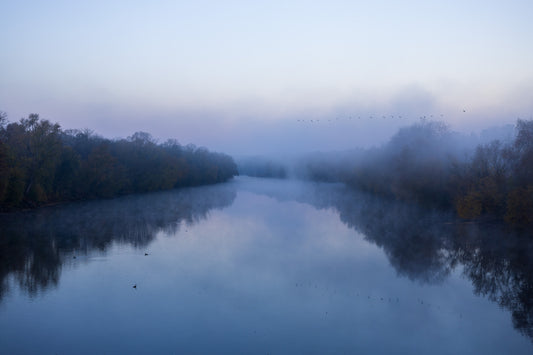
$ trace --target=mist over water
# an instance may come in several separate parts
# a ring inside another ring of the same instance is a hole
[[[0,269],[0,354],[531,354],[533,349],[533,92],[532,1],[305,1],[94,1],[86,2],[1,0],[0,5]]]
[[[354,191],[341,184],[240,177],[226,184],[117,198],[112,200],[76,203],[1,217],[1,268],[0,343],[8,353],[29,353],[44,349],[60,353],[128,352],[229,353],[243,352],[294,353],[362,352],[393,353],[528,353],[532,350],[531,285],[533,244],[524,236],[503,226],[464,223],[450,213],[420,207],[415,204],[393,201]],[[86,339],[88,333],[99,341]]]

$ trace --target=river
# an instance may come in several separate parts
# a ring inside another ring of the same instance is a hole
[[[466,223],[449,214],[351,191],[341,185],[239,177],[228,183],[97,201],[71,203],[28,212],[0,215],[0,353],[5,354],[442,354],[532,354],[533,348],[533,245],[529,238],[504,226]]]

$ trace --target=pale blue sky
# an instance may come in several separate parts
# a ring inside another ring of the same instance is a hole
[[[458,130],[467,130],[514,122],[517,117],[530,118],[533,112],[533,1],[235,1],[48,1],[0,0],[0,109],[7,112],[12,121],[35,111],[67,128],[88,127],[107,137],[126,136],[138,130],[145,130],[162,139],[173,137],[184,143],[192,142],[232,153],[243,151],[258,152],[289,148],[299,151],[314,149],[339,149],[381,142],[400,126],[423,115],[441,117]],[[297,119],[320,119],[321,125],[311,128],[296,124]],[[400,122],[393,119],[373,122],[370,117],[401,116],[410,118]],[[344,123],[325,123],[338,117],[347,119]],[[349,122],[348,116],[363,116],[362,120]]]

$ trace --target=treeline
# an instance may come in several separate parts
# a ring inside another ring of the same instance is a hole
[[[288,170],[286,166],[282,163],[266,157],[255,156],[251,157],[240,158],[236,161],[239,174],[240,175],[250,176],[254,177],[277,178],[285,179],[288,175]]]
[[[497,140],[477,148],[472,158],[466,163],[458,166],[454,175],[455,206],[460,217],[473,218],[483,215],[492,215],[504,217],[506,221],[516,224],[533,224],[533,121],[518,120],[516,127],[516,136],[512,144],[503,144]]]
[[[345,151],[327,152],[317,152],[309,153],[295,160],[294,165],[294,173],[297,178],[307,180],[325,182],[344,182],[352,172],[352,168],[358,164],[361,160],[369,151],[360,148]]]
[[[328,159],[327,169],[318,160],[308,159],[302,170],[306,177],[316,180],[339,181],[358,189],[380,195],[418,203],[427,206],[443,208],[453,208],[460,217],[470,219],[485,217],[501,219],[511,223],[523,225],[533,223],[533,121],[517,120],[515,139],[509,142],[494,141],[478,145],[472,144],[471,137],[466,137],[453,132],[442,122],[424,121],[399,130],[385,146],[355,153],[349,159],[339,160],[336,166],[332,167],[334,159]]]
[[[95,135],[89,130],[62,130],[58,124],[42,119],[36,114],[31,114],[17,122],[9,123],[5,113],[0,112],[0,210],[8,210],[18,208],[29,208],[56,202],[85,199],[106,198],[132,193],[171,189],[181,187],[216,183],[226,181],[237,174],[236,164],[230,156],[224,154],[211,152],[204,148],[199,148],[193,145],[182,146],[173,139],[159,145],[148,133],[138,132],[125,139],[111,140]]]

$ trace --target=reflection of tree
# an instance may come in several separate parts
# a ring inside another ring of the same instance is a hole
[[[449,273],[454,266],[447,246],[448,241],[445,236],[448,229],[445,223],[447,217],[437,213],[423,213],[416,205],[393,202],[384,203],[384,201],[360,194],[357,199],[358,208],[348,207],[351,213],[346,213],[347,207],[341,204],[336,206],[340,213],[341,221],[364,234],[366,239],[383,248],[393,266],[399,274],[407,276],[412,280],[418,280],[424,282],[437,282],[443,280]]]
[[[150,243],[158,231],[176,232],[183,223],[193,224],[206,218],[210,210],[225,208],[233,203],[236,193],[232,185],[218,185],[123,197],[119,199],[72,204],[25,213],[0,215],[0,300],[5,295],[11,276],[28,294],[33,295],[58,283],[63,264],[77,255],[86,255],[96,251],[104,252],[113,242],[127,243],[140,248]]]
[[[442,281],[456,265],[461,264],[464,268],[464,273],[472,282],[475,294],[485,296],[511,312],[515,328],[533,340],[533,243],[530,237],[500,224],[466,224],[456,221],[452,216],[434,211],[428,211],[413,205],[391,201],[385,201],[370,196],[359,195],[350,203],[346,197],[333,206],[339,210],[342,221],[349,226],[362,232],[368,240],[383,248],[391,263],[398,273],[423,282]],[[359,204],[354,209],[353,203]]]
[[[410,279],[430,283],[442,281],[458,265],[463,265],[464,273],[472,282],[475,294],[484,296],[511,312],[514,326],[521,332],[533,340],[533,241],[530,230],[520,232],[502,224],[484,223],[465,223],[457,220],[453,215],[433,210],[422,209],[419,205],[379,198],[368,194],[355,192],[337,184],[313,184],[297,195],[291,195],[296,201],[310,204],[318,208],[333,208],[338,211],[342,222],[363,234],[368,241],[374,243],[383,249],[392,265],[400,275],[406,276]],[[282,201],[286,200],[288,195],[284,190],[272,188],[268,189],[263,188],[259,192]]]
[[[514,327],[533,340],[533,246],[531,242],[514,231],[506,231],[500,226],[491,226],[491,228],[484,228],[477,226],[471,226],[468,232],[462,234],[463,238],[458,238],[455,251],[458,259],[464,266],[464,272],[473,283],[475,293],[487,297],[492,301],[497,303],[503,308],[511,310]]]
[[[399,273],[412,279],[424,282],[433,282],[441,280],[448,275],[454,265],[450,251],[450,239],[448,238],[451,228],[450,220],[453,221],[453,217],[437,212],[428,212],[416,204],[383,199],[364,193],[358,193],[339,184],[330,184],[314,183],[308,184],[307,189],[302,189],[300,183],[287,192],[285,186],[276,186],[276,183],[266,182],[261,185],[254,185],[254,180],[247,184],[256,193],[264,194],[283,202],[290,199],[303,203],[310,204],[319,209],[335,208],[339,213],[341,221],[349,227],[362,233],[368,241],[374,243],[384,249],[391,263]]]

